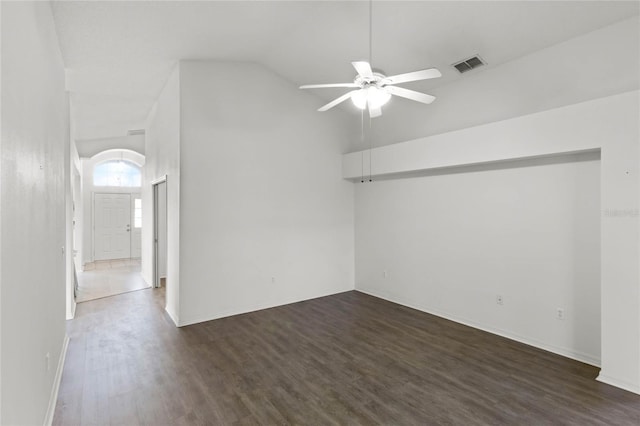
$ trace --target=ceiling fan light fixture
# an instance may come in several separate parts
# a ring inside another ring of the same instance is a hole
[[[367,90],[367,102],[370,108],[377,109],[381,107],[387,103],[391,99],[391,94],[385,90],[381,88],[374,86],[370,86]]]
[[[392,95],[385,90],[374,86],[370,86],[354,92],[351,95],[352,102],[358,109],[365,110],[368,106],[373,109],[377,109],[383,106],[390,100],[391,96]]]
[[[366,109],[367,105],[367,93],[365,89],[361,89],[357,91],[356,91],[351,94],[351,100],[354,105],[359,109],[363,110]]]

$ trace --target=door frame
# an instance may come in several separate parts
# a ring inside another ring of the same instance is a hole
[[[152,219],[153,223],[152,248],[152,255],[153,265],[152,269],[153,277],[153,288],[160,288],[159,264],[158,259],[159,255],[158,250],[158,193],[159,185],[163,183],[168,184],[166,174],[155,180],[151,181],[152,195]],[[165,199],[168,205],[168,190]],[[168,185],[164,188],[168,189]],[[165,212],[166,215],[169,212]]]
[[[132,213],[131,215],[132,207],[132,202],[131,202],[133,193],[127,192],[112,192],[92,191],[92,203],[91,207],[92,213],[92,256],[93,262],[96,262],[96,209],[95,205],[96,199],[96,195],[100,194],[111,195],[129,195],[129,217],[130,227],[131,229]],[[131,258],[131,231],[129,231],[129,258]]]
[[[131,225],[130,230],[131,228],[130,239],[130,259],[141,259],[141,252],[139,256],[133,256],[134,252],[134,233],[139,232],[141,239],[142,229],[142,222],[140,228],[136,232],[135,223],[135,200],[138,199],[142,201],[142,191],[138,192],[134,192],[130,193],[131,198],[130,215],[131,215],[130,219]],[[142,242],[140,239],[140,245]]]

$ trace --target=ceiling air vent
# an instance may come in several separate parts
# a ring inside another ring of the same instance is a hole
[[[127,133],[128,136],[139,135],[144,135],[145,133],[145,129],[131,129],[133,130],[129,130]]]
[[[472,57],[458,62],[452,65],[461,73],[465,73],[466,72],[482,66],[486,64],[478,54]]]

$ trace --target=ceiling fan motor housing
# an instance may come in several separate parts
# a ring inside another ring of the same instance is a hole
[[[361,88],[365,88],[371,86],[375,86],[381,88],[385,86],[383,82],[386,76],[380,73],[375,72],[369,77],[365,77],[361,75],[357,75],[355,79],[354,78],[354,83],[360,86]]]

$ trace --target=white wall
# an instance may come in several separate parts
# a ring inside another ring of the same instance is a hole
[[[146,158],[142,194],[143,225],[142,232],[142,276],[149,285],[153,283],[153,229],[152,182],[166,175],[167,179],[167,219],[168,223],[167,236],[167,272],[166,309],[175,323],[179,325],[180,267],[179,259],[180,253],[180,206],[181,188],[180,178],[181,164],[180,141],[180,91],[179,68],[177,65],[168,80],[150,114],[146,126]]]
[[[321,296],[353,289],[353,187],[340,177],[341,157],[346,140],[346,127],[339,114],[322,115],[316,112],[317,99],[261,66],[251,63],[194,62],[181,62],[180,72],[182,112],[181,133],[180,274],[180,321],[182,325]]]
[[[145,157],[136,152],[125,150],[117,150],[115,149],[102,152],[90,158],[80,158],[82,171],[81,175],[82,197],[82,255],[82,265],[94,261],[93,222],[93,196],[96,192],[105,193],[125,193],[134,195],[141,194],[141,188],[117,187],[95,187],[93,184],[93,172],[95,165],[108,160],[121,159],[127,160],[132,162],[143,168],[145,161]]]
[[[57,366],[62,358],[65,336],[65,257],[61,250],[65,245],[65,183],[69,168],[65,166],[69,136],[68,100],[65,93],[63,65],[49,3],[41,2],[2,2],[2,79],[1,102],[2,106],[1,187],[0,200],[2,209],[1,264],[1,377],[1,425],[44,424],[54,387]],[[49,353],[49,370],[45,357]]]
[[[640,189],[638,157],[640,135],[638,125],[640,92],[634,91],[508,120],[379,148],[373,150],[373,165],[374,175],[410,174],[449,167],[487,163],[601,149],[600,185],[601,191],[600,241],[601,289],[601,371],[599,380],[640,393],[640,277],[639,273],[640,249],[639,233],[640,219],[638,214]],[[411,304],[428,311],[432,309],[456,319],[455,312],[447,312],[448,307],[431,300],[426,304],[428,293],[423,293],[420,304],[409,292],[392,293],[393,289],[384,284],[365,282],[358,280],[358,289],[376,288],[394,296],[401,303]],[[353,153],[344,156],[343,173],[346,178],[357,179],[360,175],[361,154]],[[385,204],[388,193],[384,183],[374,182],[367,190],[380,197],[375,203]],[[482,318],[468,318],[487,328],[492,326]],[[359,256],[358,271],[364,272],[366,267]],[[493,283],[481,282],[484,287],[492,289]],[[380,272],[371,270],[370,277]],[[390,224],[398,218],[389,217]],[[359,212],[366,206],[357,206]]]
[[[83,222],[82,213],[82,187],[81,176],[82,164],[73,140],[71,140],[71,157],[72,155],[71,170],[72,198],[74,205],[73,217],[74,225],[73,239],[74,259],[75,268],[81,267],[82,245],[82,226]]]
[[[72,319],[75,313],[74,282],[74,245],[73,236],[74,207],[73,188],[74,170],[76,166],[75,162],[79,160],[75,146],[69,136],[69,141],[65,146],[65,162],[64,166],[66,171],[64,184],[65,194],[65,256],[66,272],[65,270],[66,293],[66,319]]]
[[[533,160],[496,165],[488,168],[463,168],[434,175],[356,185],[356,287],[361,290],[540,347],[597,365],[600,361],[600,238],[599,155],[584,154],[561,158],[565,161]],[[556,308],[565,310],[566,321],[556,320]],[[496,303],[497,295],[503,296],[503,306]]]
[[[74,291],[75,289],[75,270],[80,263],[81,251],[81,241],[82,232],[81,227],[82,223],[81,172],[81,163],[77,148],[74,140],[70,137],[68,148],[68,163],[64,165],[69,171],[69,176],[65,178],[66,214],[66,262],[67,266],[66,277],[66,320],[73,319],[75,315],[76,304]],[[70,135],[73,134],[73,124],[70,116]]]

